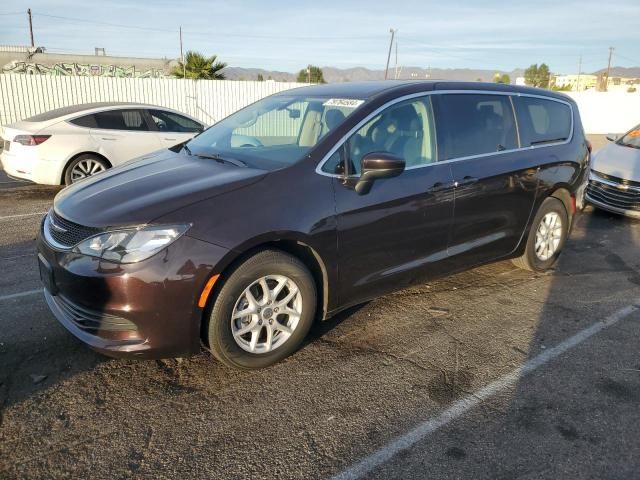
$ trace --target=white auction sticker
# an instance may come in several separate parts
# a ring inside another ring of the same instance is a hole
[[[323,103],[323,106],[328,107],[328,106],[335,107],[352,108],[356,108],[360,106],[365,101],[356,99],[347,99],[333,98]]]

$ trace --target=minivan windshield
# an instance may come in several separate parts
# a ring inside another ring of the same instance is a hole
[[[640,125],[638,125],[628,132],[621,138],[616,142],[620,145],[640,149]]]
[[[359,107],[365,102],[361,99],[347,98],[309,97],[291,94],[267,97],[233,114],[217,123],[187,143],[185,151],[191,154],[211,159],[246,165],[253,168],[273,170],[285,167],[299,161],[329,133],[337,128]]]

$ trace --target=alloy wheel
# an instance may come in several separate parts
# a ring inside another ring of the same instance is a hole
[[[538,259],[542,261],[548,261],[557,251],[562,238],[562,220],[557,212],[549,212],[543,217],[538,226],[535,239],[535,253]]]
[[[233,311],[231,321],[231,329],[234,340],[245,351],[256,354],[268,353],[283,345],[291,336],[298,325],[302,312],[302,294],[294,281],[284,275],[267,275],[257,280],[244,290],[236,302]]]
[[[71,172],[71,177],[72,183],[82,179],[96,174],[106,170],[104,165],[98,161],[93,159],[85,159],[78,162],[73,168]]]

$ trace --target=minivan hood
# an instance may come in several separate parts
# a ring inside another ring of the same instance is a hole
[[[594,156],[591,163],[591,168],[596,171],[615,177],[633,181],[640,182],[640,149],[622,146],[615,143],[610,143],[598,151]]]
[[[57,214],[71,221],[82,225],[103,228],[117,226],[146,224],[161,216],[180,208],[248,185],[259,180],[269,172],[263,170],[240,167],[168,150],[162,150],[81,181],[62,190],[55,198],[54,207]]]

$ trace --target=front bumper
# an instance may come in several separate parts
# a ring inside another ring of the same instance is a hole
[[[215,265],[229,252],[224,248],[185,236],[151,258],[136,264],[116,264],[95,258],[54,249],[46,243],[40,231],[37,241],[38,252],[50,267],[52,279],[45,282],[45,298],[52,313],[72,334],[99,352],[114,357],[165,358],[185,356],[199,352],[202,311],[197,305],[199,297],[206,282],[215,271]]]
[[[622,215],[627,217],[636,219],[640,219],[640,212],[638,211],[628,210],[612,206],[600,201],[593,198],[587,193],[586,198],[587,202],[598,208],[614,213]]]
[[[597,207],[605,210],[632,218],[640,219],[640,183],[632,181],[591,170],[588,184],[586,192],[586,198],[588,202]]]

